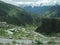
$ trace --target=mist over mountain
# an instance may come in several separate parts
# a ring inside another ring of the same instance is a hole
[[[20,6],[20,7],[29,12],[37,14],[42,14],[49,10],[52,6],[35,6],[37,7],[26,6],[22,7],[24,6]]]
[[[30,6],[34,7],[35,6],[47,6],[59,4],[60,6],[60,0],[56,1],[58,0],[0,0],[10,4],[18,6],[21,5]]]

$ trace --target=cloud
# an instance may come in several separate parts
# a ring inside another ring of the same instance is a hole
[[[40,0],[13,0],[13,1],[17,1],[18,3],[19,1],[23,1],[23,2],[35,2]],[[41,0],[40,1],[41,1]]]
[[[28,0],[19,0],[21,1],[17,0],[1,0],[7,3],[9,3],[17,6],[22,5],[26,5],[30,6],[28,5],[34,6],[38,6],[43,5],[41,6],[47,5],[51,5],[60,4],[60,0],[56,1],[58,0],[40,0],[36,1],[38,0],[32,0],[34,1],[30,0],[26,1]]]
[[[10,4],[18,6],[17,2],[15,2],[12,0],[0,0]]]

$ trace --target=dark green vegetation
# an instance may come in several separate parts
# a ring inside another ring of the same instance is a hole
[[[10,24],[19,25],[25,26],[28,25],[38,25],[40,23],[40,19],[39,16],[29,13],[22,9],[18,7],[5,3],[0,1],[0,21],[4,21]]]
[[[35,30],[38,32],[49,35],[49,34],[53,34],[51,35],[55,34],[56,36],[56,33],[60,33],[60,19],[58,18],[45,18],[43,19],[42,20],[42,24]]]

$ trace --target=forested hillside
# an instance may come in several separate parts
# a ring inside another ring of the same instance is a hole
[[[25,26],[26,25],[38,25],[39,22],[40,24],[40,17],[37,15],[32,14],[28,12],[27,12],[24,10],[18,7],[5,3],[1,1],[0,2],[0,21],[5,21],[10,24],[21,25]]]

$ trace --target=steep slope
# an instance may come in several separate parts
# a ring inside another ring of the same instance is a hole
[[[40,21],[40,20],[39,18],[38,20],[39,16],[29,13],[22,9],[18,7],[5,3],[0,1],[0,21],[7,21],[5,22],[17,25],[27,25],[25,24],[33,25],[34,24],[35,25],[39,23]]]
[[[56,5],[52,7],[51,8],[51,12],[50,10],[51,14],[52,12],[51,17],[53,16],[54,17],[60,17],[60,5]]]
[[[52,6],[49,10],[45,11],[44,15],[42,16],[47,17],[45,16],[55,18],[60,17],[60,5],[54,5],[56,6]]]

